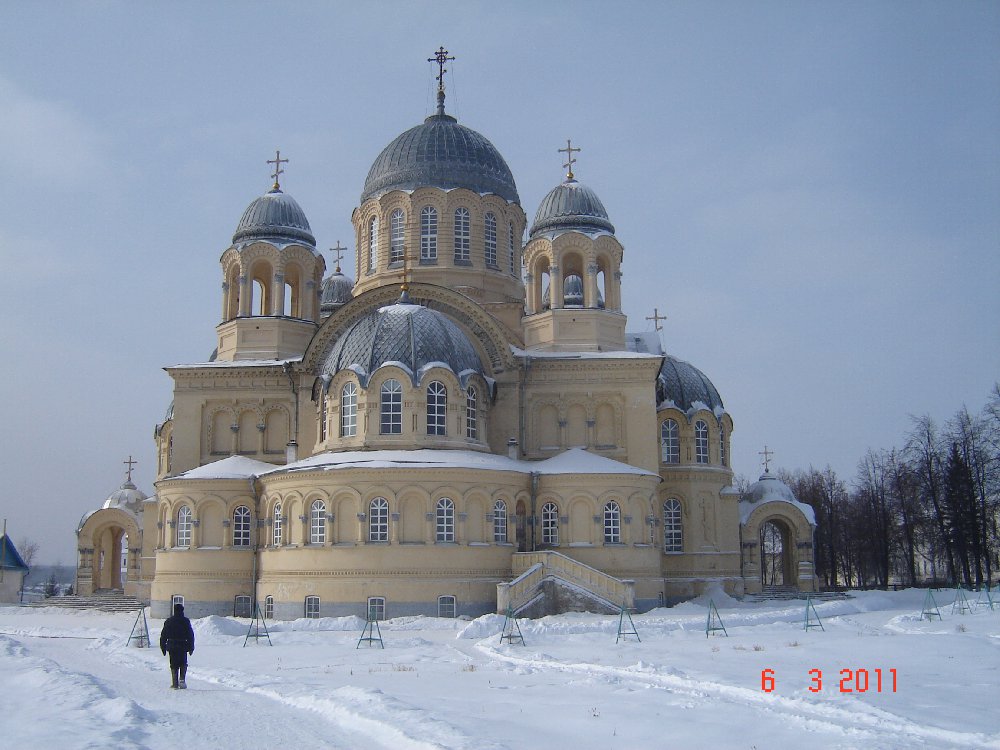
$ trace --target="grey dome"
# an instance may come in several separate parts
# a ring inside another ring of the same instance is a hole
[[[750,487],[744,499],[752,503],[780,501],[796,503],[798,502],[789,486],[770,473],[766,471],[755,484]]]
[[[393,140],[381,153],[372,165],[366,180],[361,198],[361,203],[394,190],[411,190],[429,186],[443,189],[464,188],[482,194],[495,194],[510,202],[518,203],[519,199],[512,173],[497,149],[481,134],[457,123],[457,119],[445,114],[437,114],[429,117],[422,124],[408,130]]]
[[[480,359],[474,347],[462,330],[444,314],[419,305],[401,302],[372,311],[352,325],[336,342],[325,359],[321,372],[332,376],[347,368],[355,370],[366,387],[369,377],[385,363],[398,363],[409,369],[414,384],[419,381],[422,368],[439,362],[450,368],[464,384],[471,373],[484,373]]]
[[[589,233],[598,232],[607,232],[613,234],[615,230],[601,201],[593,190],[572,178],[568,178],[548,193],[539,205],[529,236],[533,238],[540,233],[547,232],[559,233],[576,230]]]
[[[233,236],[233,245],[240,242],[262,239],[287,243],[296,242],[315,248],[315,240],[305,214],[295,199],[276,188],[254,200],[245,211]]]
[[[686,412],[691,410],[696,404],[716,413],[724,410],[722,399],[712,382],[699,370],[691,364],[668,355],[664,359],[657,380],[657,395],[659,403],[670,402],[679,409]]]
[[[120,508],[136,514],[140,506],[148,497],[130,481],[125,481],[120,488],[111,494],[104,503],[102,509]]]
[[[584,291],[582,278],[578,275],[572,274],[565,277],[563,286],[564,290],[564,307],[582,307],[584,303]],[[550,287],[546,286],[543,295],[542,304],[544,310],[550,307]],[[599,288],[598,293],[597,307],[600,309],[605,309],[605,303]]]
[[[353,298],[353,291],[354,281],[342,273],[339,268],[335,272],[323,280],[321,290],[320,310],[322,315],[332,313],[335,309],[349,301]]]

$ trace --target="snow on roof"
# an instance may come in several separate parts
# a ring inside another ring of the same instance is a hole
[[[276,469],[276,465],[259,461],[242,456],[234,455],[221,460],[210,463],[184,472],[168,479],[249,479]]]
[[[164,370],[179,369],[208,368],[260,367],[281,366],[290,363],[296,363],[301,361],[301,356],[296,358],[278,359],[221,361],[217,360],[209,362],[197,363],[186,363],[164,366]]]
[[[791,505],[798,509],[806,518],[811,525],[816,526],[815,512],[812,507],[797,500],[792,491],[786,484],[766,471],[755,484],[750,487],[746,495],[747,499],[740,501],[739,505],[741,525],[745,525],[751,514],[759,507],[767,503],[783,503]]]
[[[534,351],[524,350],[512,345],[511,350],[515,356],[539,359],[662,359],[659,355],[624,350],[595,352],[587,351],[578,352],[568,351]]]

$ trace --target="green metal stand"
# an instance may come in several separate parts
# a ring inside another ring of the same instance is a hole
[[[977,607],[980,605],[988,606],[991,611],[994,611],[994,602],[991,595],[991,590],[989,585],[985,585],[985,589],[981,590],[975,604]]]
[[[368,644],[371,648],[376,642],[384,650],[384,644],[381,635],[378,620],[373,617],[371,611],[369,611],[366,619],[366,623],[355,649],[358,649],[363,642]]]
[[[818,627],[825,633],[825,629],[812,601],[811,596],[807,596],[805,610],[805,615],[804,630],[808,631],[809,629]]]
[[[956,597],[953,603],[952,610],[952,614],[958,613],[962,615],[972,612],[972,608],[969,602],[964,589],[960,585],[956,591]]]
[[[728,634],[723,623],[713,599],[710,603],[706,626],[706,637],[715,632],[720,631],[728,638]]]
[[[931,589],[928,589],[922,608],[920,620],[922,620],[925,616],[929,621],[936,617],[942,619],[939,608],[935,600]]]
[[[500,638],[501,646],[505,640],[509,643],[519,642],[521,645],[525,645],[525,643],[516,618],[513,612],[512,606],[509,605],[506,612],[505,619]]]
[[[243,646],[246,647],[248,641],[253,637],[255,644],[259,644],[261,638],[265,638],[269,646],[273,645],[270,639],[265,620],[261,611],[259,604],[257,604],[253,619],[250,624]]]
[[[139,648],[146,648],[151,647],[147,620],[145,614],[145,609],[144,607],[139,610],[128,640],[127,645],[132,645],[135,640],[135,646]]]
[[[616,645],[622,637],[635,636],[638,642],[642,642],[636,630],[630,613],[631,609],[627,607],[624,601],[623,602],[620,613],[618,629],[616,640]],[[628,624],[627,629],[624,623],[627,617]]]

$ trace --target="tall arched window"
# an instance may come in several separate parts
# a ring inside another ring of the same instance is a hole
[[[448,498],[442,498],[437,502],[436,509],[436,534],[435,538],[437,542],[455,542],[455,507],[453,501]]]
[[[661,432],[660,436],[661,444],[661,462],[668,463],[674,464],[679,463],[680,456],[679,427],[677,422],[672,419],[668,419],[661,423]]]
[[[700,464],[709,464],[709,447],[708,428],[707,423],[702,420],[697,420],[695,427],[695,436],[696,462]]]
[[[392,263],[402,262],[404,254],[404,237],[405,217],[404,212],[400,209],[395,209],[390,216],[390,253],[389,262]]]
[[[326,540],[327,521],[326,516],[326,507],[324,502],[320,500],[316,500],[311,504],[310,511],[310,544],[325,544]]]
[[[484,220],[484,236],[485,262],[488,266],[497,267],[497,224],[495,215],[492,213],[486,213]]]
[[[191,543],[192,515],[191,509],[185,505],[179,508],[176,520],[176,547],[190,547]]]
[[[447,392],[445,386],[437,381],[432,381],[427,388],[427,435],[446,435]]]
[[[341,395],[340,437],[351,437],[356,435],[357,427],[357,387],[353,382],[349,382],[342,388]]]
[[[374,542],[388,542],[388,523],[389,519],[388,502],[385,498],[379,497],[372,500],[369,505],[369,541]]]
[[[437,260],[437,247],[438,217],[437,210],[431,206],[424,206],[421,211],[421,242],[420,257],[421,261],[433,262]]]
[[[249,547],[251,543],[251,513],[248,507],[240,505],[234,510],[233,521],[233,547]]]
[[[512,275],[516,277],[518,274],[519,269],[516,263],[514,239],[514,232],[513,223],[508,223],[508,250],[510,271]]]
[[[720,424],[720,436],[719,449],[720,463],[723,467],[727,465],[726,460],[725,429]]]
[[[319,432],[319,438],[321,442],[326,440],[327,436],[327,426],[328,414],[327,393],[323,392],[320,396]]]
[[[461,207],[455,210],[454,219],[454,258],[456,262],[466,263],[470,262],[470,251],[471,223],[470,212],[465,208]]]
[[[272,545],[276,547],[281,546],[283,541],[283,520],[281,503],[278,503],[274,506],[272,518]]]
[[[681,504],[679,500],[672,498],[665,501],[663,506],[664,552],[673,553],[679,553],[683,551],[683,533]]]
[[[477,390],[474,386],[470,385],[467,390],[466,417],[466,436],[468,439],[477,440],[478,436]]]
[[[506,543],[508,539],[508,527],[507,506],[503,500],[499,500],[495,502],[493,510],[493,534],[495,543]]]
[[[378,243],[378,234],[379,224],[378,217],[372,217],[369,222],[368,262],[367,272],[371,273],[375,272],[377,265]]]
[[[311,595],[306,597],[305,596],[304,609],[304,617],[310,619],[318,619],[320,616],[320,596]]]
[[[400,382],[394,379],[388,379],[381,385],[380,394],[380,434],[401,434],[402,429],[402,388]]]
[[[555,503],[550,502],[543,504],[541,516],[542,515],[541,525],[542,527],[542,544],[551,545],[558,545],[559,541],[559,527],[558,508]]]
[[[265,619],[274,619],[274,599],[273,595],[269,595],[265,597],[264,604],[264,610],[263,615]]]
[[[607,503],[604,507],[603,517],[604,529],[604,542],[607,544],[617,544],[621,543],[621,513],[619,504],[613,501]]]

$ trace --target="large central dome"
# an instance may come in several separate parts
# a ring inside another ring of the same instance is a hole
[[[361,203],[394,190],[414,190],[421,187],[437,187],[443,189],[465,188],[480,194],[495,194],[510,202],[519,203],[519,198],[512,173],[497,149],[480,133],[459,124],[454,117],[440,113],[426,118],[425,122],[397,136],[380,154],[370,169],[361,198]]]

